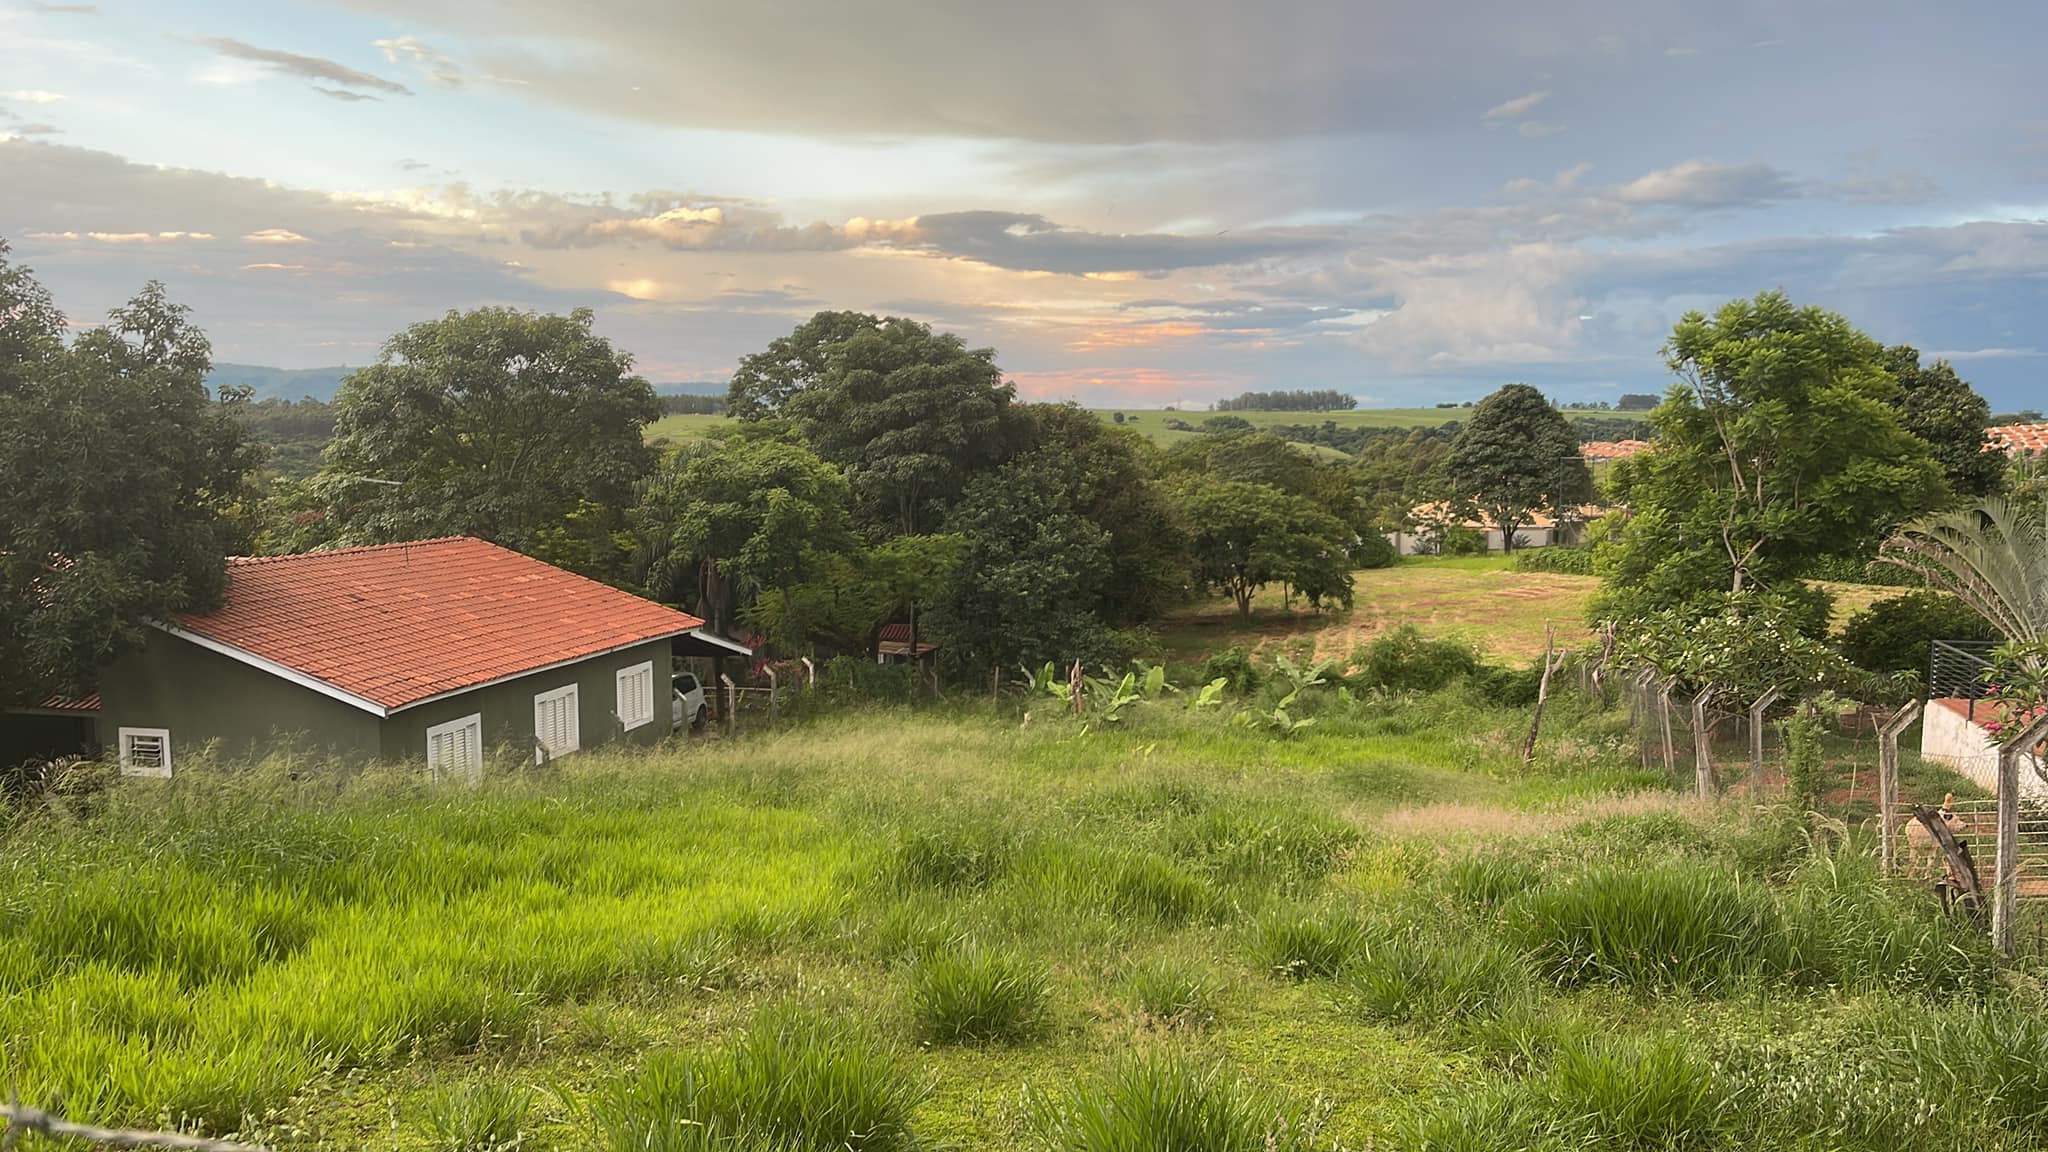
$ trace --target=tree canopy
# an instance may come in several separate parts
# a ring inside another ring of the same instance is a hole
[[[860,521],[874,530],[915,535],[937,527],[971,474],[1006,459],[1014,429],[1009,410],[1014,391],[995,366],[993,349],[970,349],[958,337],[900,317],[881,320],[855,313],[821,313],[763,353],[743,360],[730,397],[731,411],[747,421],[785,415],[824,459],[842,468],[852,488]]]
[[[320,480],[332,497],[339,538],[346,542],[383,542],[446,535],[474,535],[517,550],[532,551],[546,528],[559,524],[585,504],[622,510],[655,458],[641,431],[661,413],[648,382],[630,373],[632,359],[592,332],[593,313],[584,308],[565,316],[487,307],[411,326],[386,342],[377,362],[346,377],[335,401],[336,432]]]
[[[1984,431],[1990,420],[1990,405],[1942,359],[1923,365],[1918,350],[1902,344],[1885,350],[1885,364],[1901,386],[1903,401],[1899,414],[1906,429],[1926,441],[1956,496],[1979,498],[1997,489],[2006,466],[2002,453],[1986,450],[1990,442]]]
[[[1515,535],[1539,512],[1566,513],[1593,499],[1592,477],[1581,460],[1570,422],[1535,387],[1517,383],[1506,385],[1480,401],[1452,444],[1447,466],[1456,497],[1480,509],[1501,532],[1504,552],[1515,549]]]
[[[1231,596],[1241,616],[1249,616],[1251,600],[1261,590],[1274,583],[1286,584],[1318,605],[1325,599],[1348,607],[1352,601],[1347,551],[1351,535],[1344,525],[1306,500],[1268,485],[1203,478],[1185,483],[1179,494],[1189,520],[1195,579],[1199,584]]]
[[[235,413],[247,392],[225,388],[218,399],[204,385],[211,349],[184,309],[153,282],[100,326],[64,343],[65,320],[28,269],[12,264],[0,242],[0,526],[0,703],[16,703],[52,692],[78,693],[89,688],[100,665],[142,642],[147,620],[214,605],[224,584],[224,556],[243,546],[233,514],[261,453],[246,443]]]
[[[1621,531],[1601,546],[1599,564],[1609,583],[1596,610],[1621,619],[1697,599],[1704,593],[1795,587],[1803,567],[1819,556],[1868,555],[1885,532],[1908,518],[1948,503],[1950,493],[1928,444],[1905,428],[1899,416],[1903,393],[1876,343],[1832,311],[1795,305],[1778,292],[1726,304],[1712,317],[1690,312],[1677,325],[1665,349],[1668,364],[1681,382],[1652,416],[1659,437],[1656,449],[1617,463],[1609,483],[1633,512]]]

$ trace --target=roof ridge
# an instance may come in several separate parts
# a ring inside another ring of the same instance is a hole
[[[454,535],[426,539],[266,556],[232,556],[225,559],[229,565],[258,565],[300,560],[442,545],[461,542],[473,542],[495,547],[501,547],[477,537]]]

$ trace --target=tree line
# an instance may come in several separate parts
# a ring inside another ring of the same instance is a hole
[[[1267,392],[1244,392],[1235,397],[1220,399],[1214,405],[1215,411],[1303,411],[1312,412],[1353,410],[1357,407],[1357,397],[1334,390],[1287,390]]]

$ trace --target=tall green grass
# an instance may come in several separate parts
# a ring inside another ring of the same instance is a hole
[[[1220,1065],[1204,1064],[1165,1048],[1131,1055],[1118,1061],[1103,1080],[1030,1095],[1027,1105],[1033,1128],[1046,1144],[1060,1152],[1304,1152],[1322,1146],[1318,1125],[1281,1099],[1227,1073]]]
[[[912,1126],[913,1113],[929,1089],[870,1034],[840,1018],[805,1009],[777,1009],[763,1013],[736,1044],[720,1052],[661,1052],[601,1094],[594,1107],[611,1147],[619,1152],[730,1152],[755,1149],[782,1152],[903,1152],[920,1147]]]
[[[950,1044],[1014,1043],[1029,1039],[1045,1025],[1048,1009],[1048,978],[1044,969],[1020,957],[961,940],[918,959],[909,970],[910,998],[922,1035],[932,1042]]]

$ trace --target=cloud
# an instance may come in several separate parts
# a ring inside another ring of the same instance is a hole
[[[375,40],[372,45],[381,50],[387,63],[408,64],[427,74],[434,83],[447,87],[459,87],[464,81],[461,65],[451,58],[434,50],[414,36],[404,35],[399,37]]]
[[[1932,178],[1917,170],[1900,169],[1887,172],[1862,174],[1818,186],[1821,194],[1852,203],[1876,205],[1916,205],[1930,203],[1940,195],[1940,188]]]
[[[185,231],[141,232],[77,231],[49,232],[32,230],[25,233],[29,238],[43,240],[65,240],[70,241],[85,240],[113,244],[151,244],[182,241],[200,241],[216,239],[212,233]]]
[[[1524,117],[1549,98],[1550,92],[1546,90],[1537,90],[1525,95],[1504,101],[1488,109],[1484,115],[1484,119],[1491,121],[1510,119],[1519,119]]]
[[[2048,354],[2033,348],[2015,348],[1994,347],[1966,350],[1938,350],[1926,354],[1929,359],[1955,361],[2021,359],[2038,358]]]
[[[31,11],[48,14],[96,14],[100,10],[96,4],[88,3],[46,3],[41,0],[29,0],[28,6]]]
[[[306,269],[304,265],[268,262],[247,263],[241,266],[241,271],[257,271],[268,270],[291,271],[302,271]]]
[[[4,94],[4,98],[11,101],[42,105],[57,103],[67,99],[66,95],[44,90],[15,90]]]
[[[241,237],[245,242],[270,245],[283,245],[307,243],[307,237],[288,229],[278,228],[266,228],[247,233]]]
[[[37,122],[23,122],[0,131],[18,137],[52,136],[62,134],[63,129],[49,123]]]
[[[1640,204],[1681,205],[1698,208],[1720,208],[1754,206],[1798,197],[1798,185],[1785,173],[1765,163],[1719,164],[1701,160],[1691,160],[1647,174],[1621,186],[1616,193],[1622,201]]]
[[[316,84],[311,86],[313,91],[330,98],[349,103],[368,101],[375,102],[381,102],[381,98],[373,95],[339,89],[329,88]]]
[[[411,90],[402,84],[351,68],[329,59],[256,46],[230,37],[205,37],[198,40],[226,57],[262,64],[282,73],[351,89],[364,88],[397,95],[412,95]],[[331,96],[335,93],[330,89],[319,89]]]

